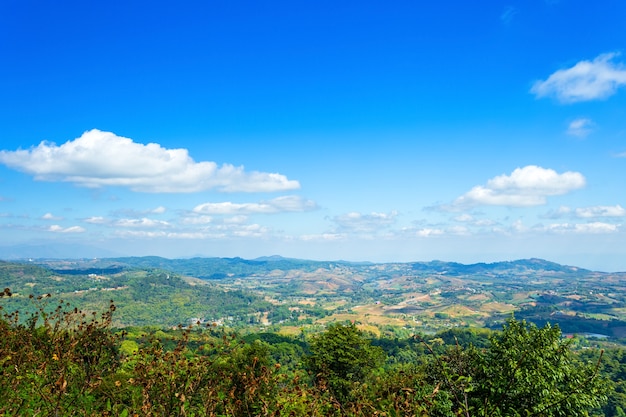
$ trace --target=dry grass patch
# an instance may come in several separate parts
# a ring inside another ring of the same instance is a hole
[[[530,296],[531,294],[527,292],[517,292],[519,293],[514,293],[512,297],[512,301],[517,302],[521,302],[526,301],[531,299]]]
[[[459,318],[471,316],[477,316],[484,317],[489,315],[486,313],[474,310],[468,307],[460,305],[453,305],[445,308],[440,311],[447,314],[452,318]]]
[[[574,300],[579,301],[585,298],[584,296],[576,294],[572,294],[570,295],[564,296],[564,298],[570,299]]]
[[[373,334],[377,337],[380,337],[381,332],[379,328],[373,325],[367,324],[360,324],[356,327],[360,330],[364,332]]]
[[[301,334],[301,327],[299,326],[282,326],[279,330],[279,334],[287,336],[297,336]]]
[[[379,304],[378,305],[374,304],[369,304],[367,305],[363,305],[354,307],[352,310],[362,315],[370,314],[371,315],[383,315],[384,313],[383,306]]]
[[[488,313],[492,313],[496,312],[501,313],[507,313],[515,311],[515,306],[510,304],[498,302],[490,302],[484,304],[480,307],[480,311]]]
[[[486,301],[490,299],[491,298],[487,295],[483,293],[479,294],[475,294],[467,297],[466,299],[469,301]]]

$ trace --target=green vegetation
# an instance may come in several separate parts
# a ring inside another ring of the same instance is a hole
[[[0,262],[0,279],[11,291],[2,292],[0,328],[0,393],[0,415],[223,416],[405,416],[563,416],[567,415],[624,416],[626,409],[626,293],[626,274],[603,274],[536,260],[469,265],[440,262],[401,264],[357,264],[268,258],[254,261],[221,258],[178,260],[150,257],[107,260],[55,260],[24,263]],[[564,338],[560,329],[567,333],[595,333],[591,336]],[[102,317],[85,311],[106,311]]]
[[[610,355],[610,360],[603,366],[598,350],[573,351],[572,341],[563,339],[557,327],[540,327],[511,319],[499,332],[443,332],[426,339],[424,335],[403,339],[380,339],[362,331],[353,323],[334,323],[319,333],[292,337],[269,333],[250,334],[243,336],[213,324],[166,330],[134,327],[119,331],[112,328],[116,308],[112,303],[103,315],[87,314],[66,304],[49,311],[45,302],[49,297],[31,299],[36,311],[25,320],[14,312],[5,311],[0,321],[0,415],[87,416],[394,416],[414,415],[425,416],[619,416],[621,380],[609,381],[604,375],[614,377],[626,367],[617,351]],[[3,307],[13,294],[6,288],[1,294]],[[443,338],[463,339],[465,343],[446,344]]]

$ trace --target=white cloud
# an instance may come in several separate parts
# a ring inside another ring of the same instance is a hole
[[[299,239],[303,241],[337,241],[346,239],[347,235],[343,233],[323,233],[321,234],[309,234],[300,236]]]
[[[626,70],[621,63],[613,63],[612,60],[620,54],[617,53],[606,53],[598,56],[592,61],[580,61],[571,68],[559,70],[550,75],[545,81],[536,81],[530,91],[538,97],[555,96],[561,103],[570,103],[600,99],[604,99],[616,93],[617,89],[626,84]]]
[[[220,167],[214,162],[195,162],[189,155],[187,149],[166,149],[155,143],[141,144],[109,132],[103,132],[95,129],[84,133],[81,137],[58,146],[54,143],[42,142],[37,146],[28,150],[0,151],[0,163],[35,176],[36,180],[70,182],[81,186],[95,188],[106,186],[122,186],[138,192],[188,193],[214,189],[225,192],[271,192],[298,189],[300,185],[298,181],[290,180],[278,173],[247,172],[241,167],[225,164]]]
[[[524,225],[524,224],[521,219],[517,219],[519,220],[514,221],[512,225],[511,224],[511,229],[516,232],[521,233],[528,231],[528,227]]]
[[[200,215],[202,216],[193,216],[185,217],[181,220],[183,224],[196,225],[202,225],[211,223],[214,219],[210,216]]]
[[[224,215],[233,214],[269,214],[285,212],[300,212],[313,210],[317,209],[317,205],[314,201],[304,199],[298,196],[283,196],[267,201],[263,201],[259,203],[234,203],[230,202],[210,203],[206,203],[196,206],[193,210],[194,213],[203,214]]]
[[[168,222],[164,221],[151,219],[147,218],[143,218],[139,219],[121,219],[116,221],[115,225],[120,227],[139,228],[162,228],[171,226]]]
[[[585,207],[573,209],[566,206],[562,206],[555,210],[550,211],[541,217],[548,219],[557,219],[569,217],[572,218],[583,218],[587,219],[591,218],[608,217],[626,217],[626,210],[620,205],[613,206],[597,206]]]
[[[163,231],[156,231],[134,230],[120,230],[115,232],[116,236],[124,238],[148,238],[150,239],[155,238],[159,238],[168,237],[168,233]]]
[[[155,215],[163,214],[167,212],[166,208],[162,206],[159,206],[155,208],[146,209],[142,210],[130,209],[120,209],[115,211],[111,213],[112,216],[117,217],[125,217],[134,218],[143,217],[151,215]]]
[[[586,181],[582,174],[570,171],[560,174],[551,169],[531,165],[521,168],[517,168],[509,175],[500,175],[489,180],[486,185],[475,186],[468,192],[455,200],[454,205],[458,207],[484,205],[520,207],[541,205],[546,203],[546,196],[561,195],[583,187]]]
[[[609,217],[626,217],[626,209],[625,209],[619,205],[613,206],[598,206],[582,208],[577,208],[575,211],[576,216],[580,218],[586,218]]]
[[[397,215],[396,210],[389,213],[380,213],[374,212],[370,214],[363,214],[356,212],[352,212],[339,216],[335,216],[332,220],[338,226],[341,231],[366,233],[373,232],[386,228],[395,222]]]
[[[551,210],[547,213],[546,214],[541,216],[542,218],[551,219],[558,219],[571,215],[572,211],[573,210],[569,207],[565,206],[560,206],[559,208],[555,210]]]
[[[269,228],[256,224],[247,225],[243,226],[231,231],[233,235],[239,237],[263,237],[269,232]]]
[[[618,231],[620,226],[618,225],[601,222],[590,222],[592,223],[574,224],[567,223],[557,224],[552,224],[546,227],[546,230],[559,233],[563,233],[592,234],[600,234],[613,233]]]
[[[237,215],[232,217],[224,218],[222,223],[227,224],[243,224],[247,222],[248,218],[247,216],[243,215]]]
[[[242,223],[222,221],[223,222],[212,222],[193,224],[197,227],[192,230],[187,230],[183,229],[177,230],[141,230],[148,227],[142,223],[142,227],[138,227],[114,231],[116,236],[127,238],[157,238],[197,240],[202,239],[252,238],[262,238],[268,236],[271,231],[268,227],[257,224],[244,224]]]
[[[593,222],[591,223],[587,223],[577,224],[573,229],[578,233],[613,233],[619,230],[620,225],[600,222]]]
[[[73,226],[65,228],[59,225],[53,225],[48,228],[48,231],[58,233],[81,233],[86,232],[84,228],[80,226]]]
[[[474,221],[474,217],[469,214],[464,213],[454,218],[455,221],[469,223]]]
[[[594,125],[593,120],[586,118],[579,118],[572,121],[568,126],[566,133],[569,135],[578,137],[583,138],[587,136],[592,132]]]
[[[439,236],[444,235],[445,231],[441,229],[429,228],[423,228],[425,229],[421,229],[416,232],[416,235],[420,237],[428,237]]]
[[[104,217],[98,216],[92,216],[94,217],[90,217],[83,220],[84,222],[92,224],[103,224],[107,222],[107,221]]]
[[[465,223],[474,226],[482,227],[489,226],[493,226],[496,222],[492,220],[488,219],[477,219],[473,216],[467,213],[463,213],[453,218],[453,220],[461,223]]]
[[[55,216],[51,213],[45,213],[41,218],[41,219],[46,220],[53,220],[57,221],[59,220],[63,220],[63,218],[58,216]]]

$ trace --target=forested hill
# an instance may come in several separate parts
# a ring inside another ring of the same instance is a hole
[[[277,256],[265,257],[249,260],[237,257],[233,258],[221,258],[217,257],[205,258],[200,257],[180,259],[171,259],[154,256],[130,257],[74,260],[70,261],[48,260],[36,260],[35,263],[46,266],[59,273],[95,273],[102,272],[113,273],[125,269],[161,269],[184,275],[204,279],[221,279],[229,277],[244,277],[254,275],[263,275],[273,271],[285,271],[298,270],[302,272],[310,272],[321,269],[331,269],[339,267],[354,273],[363,273],[369,271],[401,270],[418,275],[443,274],[450,276],[479,275],[492,276],[547,275],[565,277],[587,276],[591,271],[573,266],[566,266],[540,259],[529,259],[488,263],[463,264],[454,262],[434,261],[426,262],[382,263],[335,261],[321,261],[287,258]]]
[[[111,299],[117,308],[114,320],[115,326],[127,326],[131,325],[169,327],[180,324],[188,325],[193,319],[220,323],[227,321],[235,324],[248,321],[250,315],[255,316],[267,310],[272,306],[261,297],[250,292],[218,287],[199,280],[192,280],[163,270],[130,268],[124,270],[119,265],[109,269],[103,268],[98,272],[98,268],[80,269],[71,269],[66,265],[65,275],[51,269],[35,265],[4,262],[0,261],[0,281],[3,288],[9,288],[13,296],[4,300],[0,307],[9,312],[19,310],[24,319],[39,308],[54,309],[57,304],[66,303],[85,311],[105,311]]]

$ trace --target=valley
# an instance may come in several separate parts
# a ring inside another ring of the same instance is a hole
[[[395,335],[404,337],[416,333],[432,333],[452,327],[499,327],[511,315],[542,325],[547,322],[559,325],[564,333],[594,333],[618,340],[626,337],[626,273],[602,273],[536,259],[469,265],[442,261],[384,264],[317,261],[272,257],[249,260],[238,258],[212,258],[168,259],[156,257],[67,260],[40,260],[17,263],[0,263],[2,283],[17,295],[4,303],[5,311],[15,308],[26,312],[33,307],[28,295],[51,294],[50,306],[58,299],[84,310],[101,311],[111,299],[116,305],[115,325],[120,327],[149,325],[166,327],[195,322],[212,323],[256,331],[272,331],[287,334],[316,331],[333,321],[353,321],[362,329],[379,336]]]

